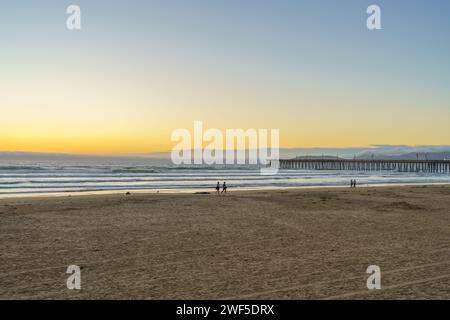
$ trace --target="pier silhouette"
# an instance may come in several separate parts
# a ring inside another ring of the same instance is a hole
[[[450,173],[450,160],[378,160],[334,159],[278,159],[280,169],[294,169],[317,170],[344,170],[367,171],[387,171],[410,172],[444,173]]]

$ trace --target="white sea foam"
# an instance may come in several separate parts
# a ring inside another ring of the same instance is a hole
[[[62,194],[87,192],[91,193],[110,192],[142,192],[146,191],[175,192],[213,191],[217,181],[226,181],[230,191],[240,189],[253,189],[328,186],[348,186],[350,179],[357,179],[359,185],[419,184],[450,183],[450,174],[411,173],[387,171],[373,172],[294,170],[281,170],[276,176],[262,176],[257,166],[204,166],[180,167],[155,163],[147,159],[114,160],[106,159],[96,159],[76,162],[66,160],[50,161],[22,161],[0,160],[0,197],[36,194]]]

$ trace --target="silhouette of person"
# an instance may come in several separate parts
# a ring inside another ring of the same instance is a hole
[[[223,185],[222,189],[222,193],[225,192],[226,194],[227,190],[226,182],[224,182]]]
[[[357,184],[356,178],[353,183],[354,188],[356,188],[356,182]]]
[[[220,188],[220,182],[218,181],[216,186],[216,190],[217,194],[219,194]]]

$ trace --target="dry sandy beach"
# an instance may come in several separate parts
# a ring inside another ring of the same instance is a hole
[[[243,192],[232,192],[225,196],[184,194],[149,194],[80,196],[58,198],[0,199],[0,299],[115,299],[119,298],[144,299],[310,299],[370,299],[375,298],[450,299],[450,186],[409,186],[347,189],[313,189]],[[68,290],[66,286],[66,267],[73,264],[81,266],[81,290]],[[382,289],[369,291],[366,287],[366,268],[370,265],[380,265]]]

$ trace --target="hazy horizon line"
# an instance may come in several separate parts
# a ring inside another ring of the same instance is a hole
[[[303,147],[279,148],[280,151],[289,152],[305,152],[309,151],[314,152],[348,152],[352,151],[356,152],[369,151],[387,151],[420,152],[427,152],[426,150],[419,150],[425,148],[431,149],[428,152],[450,152],[450,145],[407,145],[403,144],[399,145],[379,144],[373,144],[375,145],[363,146],[335,147]],[[118,157],[123,156],[125,157],[130,156],[158,156],[170,154],[172,150],[164,151],[159,151],[140,153],[83,153],[36,151],[22,151],[0,150],[0,155],[37,155],[70,156],[97,156],[101,157],[116,156]],[[245,149],[233,149],[236,150],[255,150],[253,149],[247,148]],[[193,151],[197,149],[189,149]],[[222,151],[226,151],[226,149],[222,149]]]

